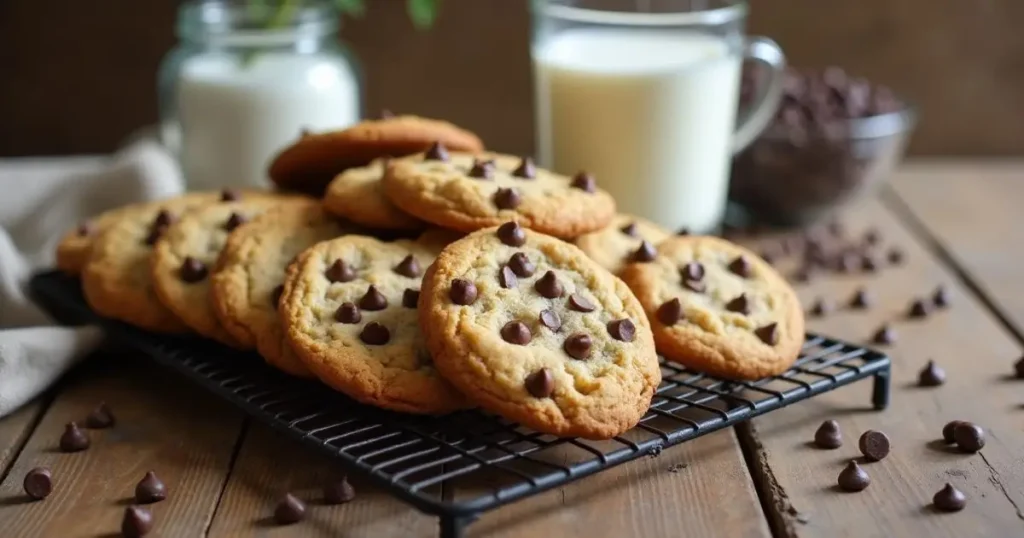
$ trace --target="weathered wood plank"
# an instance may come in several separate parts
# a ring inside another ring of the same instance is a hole
[[[6,475],[9,468],[24,445],[39,419],[40,414],[44,411],[47,403],[46,396],[26,405],[0,421],[0,481]]]

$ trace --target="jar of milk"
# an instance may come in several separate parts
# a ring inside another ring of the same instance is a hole
[[[165,57],[159,76],[161,135],[168,147],[178,156],[190,190],[267,185],[268,163],[281,148],[295,140],[302,129],[315,131],[342,128],[357,122],[360,115],[360,86],[351,55],[336,39],[340,15],[326,2],[302,0],[193,0],[184,2],[179,11],[177,29],[179,44]]]

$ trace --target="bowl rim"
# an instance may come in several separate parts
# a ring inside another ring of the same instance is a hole
[[[851,139],[863,139],[884,138],[912,131],[916,125],[918,117],[918,110],[915,104],[906,100],[901,100],[902,106],[896,110],[864,117],[840,119],[828,122],[824,125],[845,127],[842,131],[847,134],[842,138]],[[780,129],[774,129],[770,126],[764,130],[759,138],[774,140],[784,139],[789,129],[784,127]]]

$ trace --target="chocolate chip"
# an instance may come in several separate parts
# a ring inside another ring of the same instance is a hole
[[[458,305],[470,305],[474,303],[478,294],[476,286],[470,281],[462,279],[453,279],[451,283],[449,294],[451,300]]]
[[[859,288],[854,294],[849,303],[851,308],[862,309],[870,307],[874,301],[872,295],[865,288]]]
[[[349,324],[355,324],[360,322],[362,318],[359,308],[354,304],[350,302],[344,302],[339,306],[334,315],[334,319],[340,323]]]
[[[50,495],[52,491],[53,484],[51,472],[48,468],[38,467],[30,470],[25,476],[23,480],[23,489],[26,495],[33,499],[38,500],[44,499]]]
[[[878,268],[877,262],[876,262],[874,257],[868,254],[862,255],[860,267],[862,271],[870,273],[876,272]]]
[[[76,452],[88,449],[90,445],[90,439],[86,432],[80,429],[78,425],[74,422],[70,422],[66,426],[64,431],[59,441],[59,447],[62,452]]]
[[[385,345],[390,339],[390,331],[383,325],[377,322],[369,322],[360,333],[360,339],[365,343],[369,345]]]
[[[870,483],[870,477],[855,461],[851,461],[839,474],[837,482],[839,487],[845,491],[854,492],[862,491],[868,487]]]
[[[944,384],[946,380],[946,372],[933,361],[935,360],[929,360],[926,366],[919,372],[918,381],[919,385],[923,387],[932,387]]]
[[[503,288],[510,289],[515,288],[518,284],[518,280],[511,268],[506,265],[500,269],[498,280],[500,284]]]
[[[300,500],[290,493],[286,493],[282,500],[278,504],[275,509],[274,516],[274,520],[279,524],[283,525],[296,523],[304,519],[306,512],[306,505]]]
[[[135,498],[138,503],[143,504],[149,504],[165,500],[167,496],[167,492],[165,484],[157,477],[153,471],[148,471],[140,482],[136,485],[135,492]]]
[[[740,255],[730,262],[728,266],[729,271],[743,278],[749,278],[751,274],[751,266],[748,260],[744,256]]]
[[[541,324],[555,332],[559,330],[561,326],[561,321],[558,315],[555,311],[548,309],[540,311],[539,320]]]
[[[524,384],[527,391],[533,396],[539,398],[544,398],[548,397],[553,393],[554,387],[554,378],[550,371],[546,368],[542,368],[529,375],[525,380]]]
[[[121,528],[121,533],[124,538],[141,538],[150,532],[153,527],[153,518],[152,514],[148,509],[138,506],[133,505],[126,508],[122,521]]]
[[[937,510],[945,512],[954,512],[962,510],[966,504],[966,498],[964,494],[947,482],[944,487],[933,496],[933,505]]]
[[[373,311],[378,311],[387,308],[388,304],[387,298],[373,285],[370,285],[365,294],[360,299],[358,305],[362,310]]]
[[[420,265],[413,255],[407,255],[401,262],[393,268],[393,271],[398,274],[410,278],[414,278],[418,277],[423,273]]]
[[[486,160],[474,159],[474,162],[467,175],[472,178],[483,179],[492,179],[494,174],[494,169],[495,165],[493,160]]]
[[[704,266],[698,262],[691,261],[684,265],[680,272],[681,275],[684,280],[693,281],[701,281],[705,274]]]
[[[155,217],[151,225],[151,228],[165,228],[171,225],[175,220],[172,214],[166,210],[162,208]]]
[[[935,290],[932,295],[932,302],[935,307],[940,308],[944,308],[950,305],[950,301],[949,292],[945,287],[940,285]]]
[[[888,262],[893,265],[899,265],[903,263],[905,259],[903,251],[893,246],[888,252],[886,257]]]
[[[510,188],[499,188],[495,193],[493,199],[495,206],[499,209],[515,209],[521,204],[522,199],[516,189]]]
[[[977,452],[985,446],[986,442],[984,430],[979,426],[975,424],[966,422],[956,425],[953,429],[953,438],[961,452],[972,453]]]
[[[203,280],[207,276],[208,270],[207,266],[201,261],[189,256],[187,256],[181,266],[179,273],[181,280],[187,283],[195,283]]]
[[[774,322],[756,329],[755,330],[755,335],[764,343],[773,346],[777,344],[779,340],[779,336],[777,324]]]
[[[596,188],[596,182],[594,178],[591,174],[581,171],[572,179],[571,186],[589,193],[595,192]]]
[[[220,200],[223,202],[227,202],[236,201],[240,199],[240,194],[235,190],[229,189],[222,190]]]
[[[532,339],[532,333],[527,325],[519,321],[510,321],[504,325],[500,331],[502,339],[510,343],[518,345],[527,345]]]
[[[77,230],[77,235],[83,237],[91,235],[94,229],[93,224],[89,221],[84,221],[78,225]]]
[[[677,297],[661,304],[656,313],[657,319],[663,324],[667,326],[671,326],[677,323],[683,316],[683,311],[681,303]]]
[[[870,461],[879,461],[885,458],[890,452],[890,443],[889,439],[884,433],[873,430],[868,430],[862,434],[859,440],[859,451]]]
[[[108,428],[114,425],[116,421],[114,416],[110,408],[105,402],[101,402],[98,406],[91,411],[85,421],[86,428],[99,429],[103,429]]]
[[[570,295],[568,302],[569,309],[580,312],[591,312],[597,308],[592,302],[582,295],[578,293],[575,293]]]
[[[690,280],[685,280],[682,282],[682,286],[687,289],[696,293],[704,293],[706,290],[706,285],[702,282]]]
[[[929,305],[924,300],[916,299],[910,305],[907,316],[911,318],[924,318],[928,316],[929,312]]]
[[[955,439],[954,432],[956,427],[962,424],[968,424],[967,422],[959,420],[954,420],[949,422],[944,426],[942,430],[942,434],[943,438],[946,443],[955,443]]]
[[[533,275],[536,270],[536,267],[523,252],[517,252],[510,257],[508,265],[517,276],[522,277],[528,277]]]
[[[1024,379],[1024,356],[1023,356],[1014,363],[1015,374],[1018,379]]]
[[[885,324],[876,331],[872,337],[872,341],[876,344],[885,345],[893,344],[897,340],[897,336],[895,330],[887,324]]]
[[[729,301],[726,305],[726,309],[730,311],[746,315],[750,314],[750,307],[749,302],[745,294],[741,293],[740,295]]]
[[[881,239],[881,237],[878,231],[873,229],[870,229],[864,233],[864,242],[868,245],[875,245],[879,243]]]
[[[842,444],[842,438],[840,429],[836,420],[827,420],[822,423],[816,431],[814,437],[815,445],[820,448],[827,449],[834,449],[839,448]]]
[[[823,317],[829,313],[833,310],[833,306],[830,302],[823,298],[819,298],[814,303],[810,310],[811,315],[818,317]]]
[[[533,161],[530,157],[523,157],[520,163],[513,172],[513,176],[516,177],[526,179],[534,179],[536,176],[536,170]]]
[[[331,283],[340,282],[348,282],[354,280],[356,277],[355,271],[342,260],[338,258],[325,272],[325,276]]]
[[[497,236],[502,243],[509,246],[522,246],[526,240],[526,234],[522,227],[516,222],[512,221],[501,225],[497,230]]]
[[[323,490],[324,503],[331,505],[336,505],[351,502],[355,497],[355,491],[353,487],[349,482],[345,476],[341,480],[327,484]]]
[[[271,303],[275,309],[277,309],[284,291],[284,284],[280,284],[275,286],[271,292]]]
[[[408,288],[404,290],[403,295],[402,303],[404,307],[413,309],[417,308],[420,294],[420,291],[415,289]]]
[[[631,237],[638,237],[638,228],[636,222],[630,222],[630,223],[620,228],[620,231],[624,234]]]
[[[609,333],[614,339],[625,342],[631,342],[634,340],[636,331],[635,326],[631,320],[624,318],[608,322],[606,326]]]
[[[564,351],[573,358],[580,360],[586,360],[590,355],[592,347],[592,340],[589,335],[581,333],[576,333],[567,338],[563,346]]]
[[[232,212],[230,216],[224,225],[224,229],[228,231],[233,231],[239,226],[248,221],[247,217],[236,212]]]
[[[629,259],[634,262],[649,262],[654,260],[657,256],[657,252],[653,245],[644,239],[639,246],[631,255]]]
[[[564,288],[558,281],[556,274],[552,271],[549,270],[539,279],[535,283],[534,288],[543,297],[551,299],[561,297],[564,292]]]
[[[450,157],[448,151],[440,141],[437,141],[432,144],[425,153],[424,160],[448,161]]]

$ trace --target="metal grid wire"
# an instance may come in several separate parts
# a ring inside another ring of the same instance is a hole
[[[889,360],[885,355],[840,341],[809,335],[797,364],[782,375],[753,382],[731,382],[699,374],[669,362],[662,361],[663,381],[648,412],[633,430],[605,442],[553,437],[478,411],[465,411],[442,417],[421,417],[398,414],[361,405],[316,383],[289,377],[267,367],[258,357],[200,339],[159,336],[95,316],[85,303],[77,280],[54,272],[35,276],[31,286],[37,298],[56,315],[72,322],[100,322],[108,333],[238,405],[254,417],[288,435],[341,459],[347,467],[425,512],[448,518],[465,518],[646,455],[657,455],[664,447],[671,446],[869,376],[875,376],[873,403],[878,409],[887,405]]]

